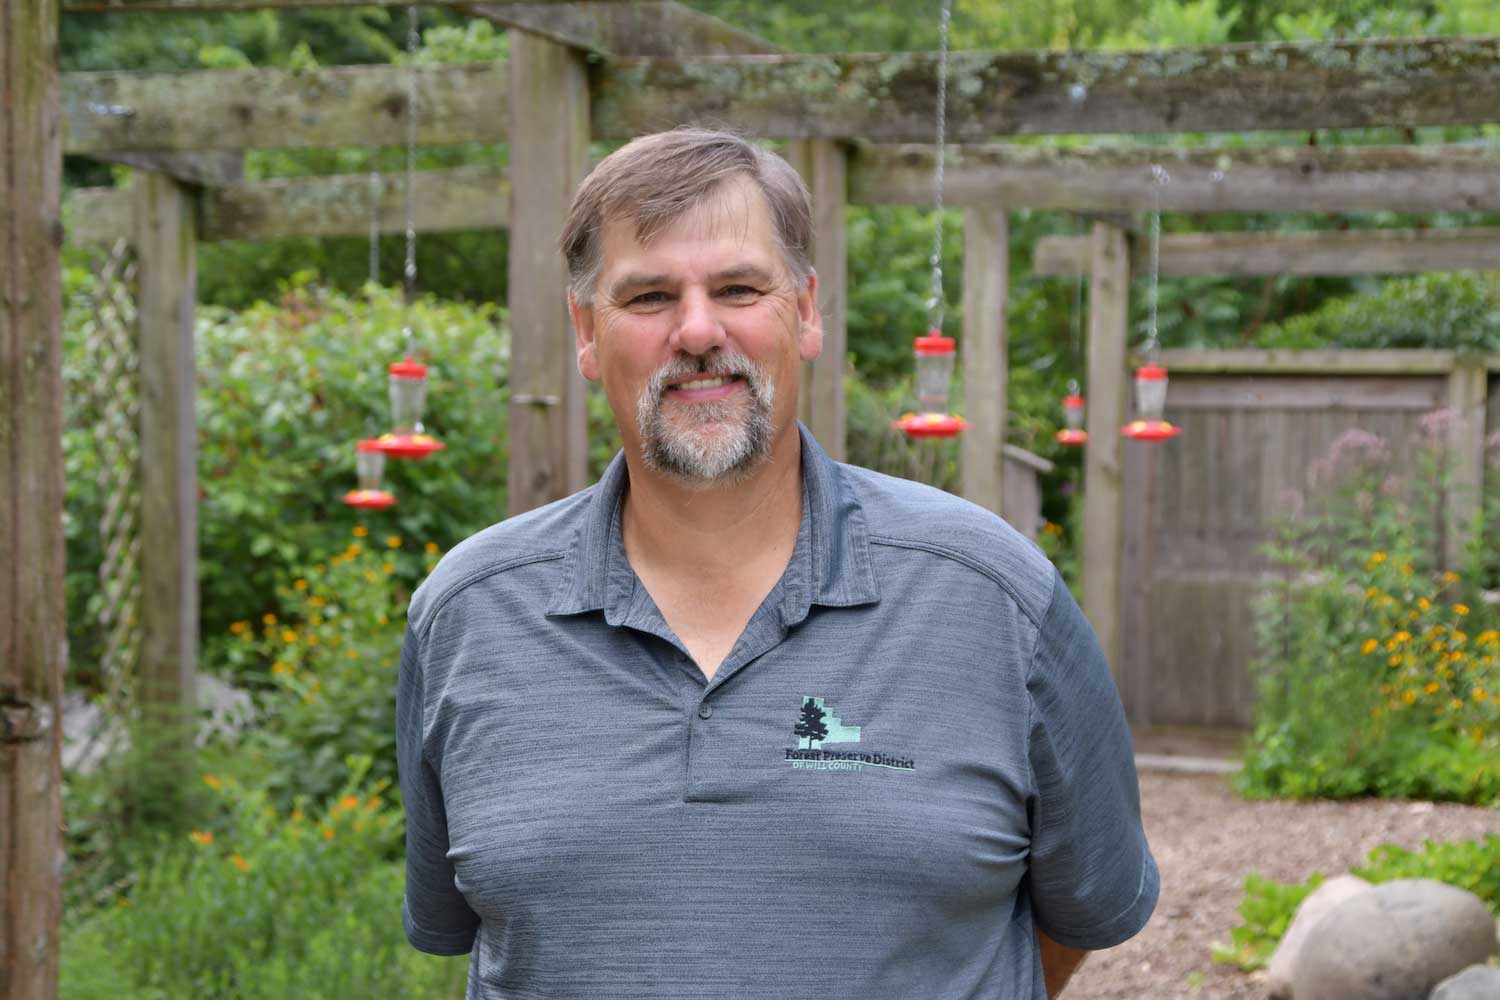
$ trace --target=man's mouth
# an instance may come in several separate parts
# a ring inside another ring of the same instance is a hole
[[[742,377],[731,375],[723,376],[697,376],[668,386],[667,393],[672,398],[687,401],[705,401],[723,398],[734,392],[738,384],[743,381]]]

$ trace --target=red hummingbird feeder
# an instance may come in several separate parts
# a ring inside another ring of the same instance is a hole
[[[391,364],[389,368],[389,393],[394,429],[376,439],[381,452],[393,458],[423,458],[436,451],[443,450],[446,446],[424,432],[421,420],[425,404],[427,367],[408,356],[401,361]]]
[[[345,494],[342,499],[344,503],[350,506],[369,509],[386,509],[396,502],[395,496],[383,488],[383,479],[385,456],[377,439],[366,439],[357,442],[357,472],[359,488]]]
[[[893,428],[903,431],[909,438],[943,438],[956,436],[971,425],[962,418],[946,413],[956,358],[956,344],[953,338],[943,336],[934,329],[929,335],[915,338],[914,347],[919,413],[906,413],[892,423]]]
[[[1121,432],[1123,436],[1140,441],[1161,441],[1170,439],[1181,433],[1181,429],[1164,419],[1164,410],[1168,385],[1168,374],[1165,367],[1152,363],[1139,368],[1134,377],[1138,418],[1125,426]]]

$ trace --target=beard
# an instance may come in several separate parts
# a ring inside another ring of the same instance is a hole
[[[643,391],[637,406],[637,422],[645,465],[692,485],[705,486],[736,482],[770,458],[774,386],[762,370],[742,354],[725,354],[717,349],[700,357],[683,356],[658,370]],[[684,404],[676,421],[663,412],[668,382],[698,373],[707,377],[740,377],[750,397]]]

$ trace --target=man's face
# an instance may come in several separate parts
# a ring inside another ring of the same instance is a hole
[[[586,378],[602,382],[628,450],[634,450],[648,466],[700,487],[732,481],[762,464],[791,431],[795,419],[801,362],[815,359],[821,347],[821,322],[816,306],[816,277],[799,289],[782,260],[763,195],[749,177],[729,181],[645,245],[637,239],[632,220],[607,220],[601,233],[601,266],[590,306],[570,302],[577,338],[580,371]]]

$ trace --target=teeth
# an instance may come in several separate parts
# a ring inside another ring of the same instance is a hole
[[[700,379],[676,384],[676,388],[681,389],[698,389],[715,388],[727,384],[732,380],[723,376],[718,378]]]

